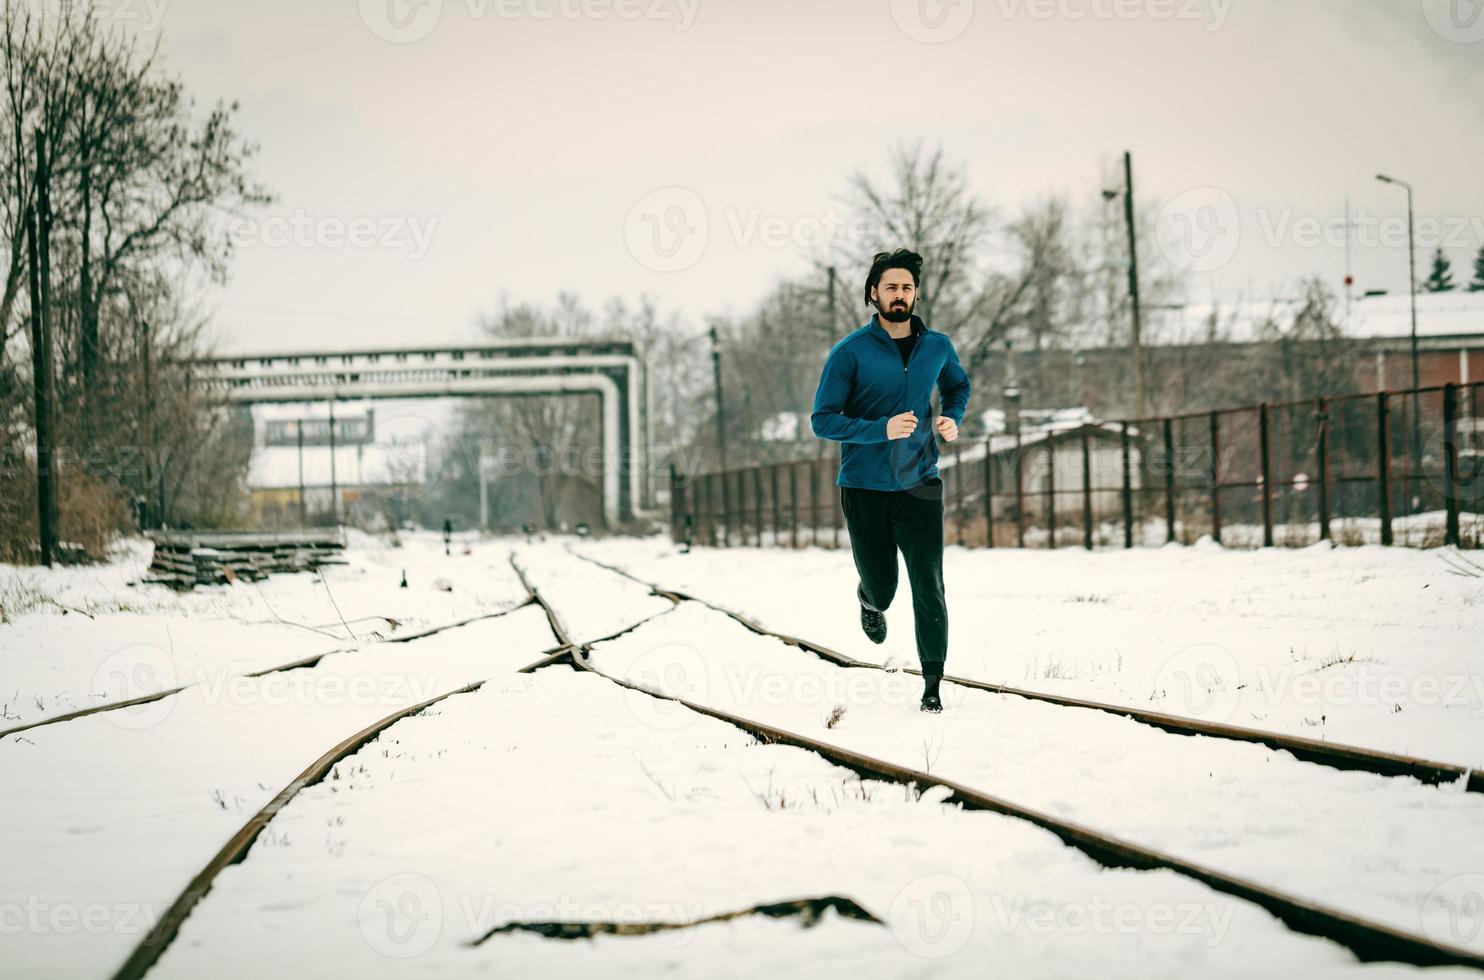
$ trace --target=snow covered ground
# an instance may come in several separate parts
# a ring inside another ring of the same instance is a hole
[[[126,543],[115,560],[107,565],[47,570],[0,565],[0,730],[107,703],[262,669],[335,650],[345,650],[515,606],[526,596],[506,558],[507,549],[456,539],[453,558],[444,558],[442,539],[434,535],[403,536],[403,547],[391,547],[384,539],[350,532],[349,564],[304,573],[272,576],[263,582],[204,587],[181,595],[162,585],[137,585],[150,561],[150,544],[140,540]],[[405,570],[409,587],[399,587]]]
[[[418,641],[328,657],[315,667],[250,679],[237,677],[195,686],[165,701],[48,726],[6,739],[0,750],[0,784],[6,785],[8,806],[0,810],[0,840],[5,841],[5,887],[49,919],[58,910],[100,906],[118,915],[117,928],[78,931],[63,942],[44,929],[4,937],[6,967],[18,976],[99,976],[126,957],[140,936],[131,930],[155,919],[234,832],[317,757],[341,740],[395,711],[473,682],[518,669],[551,640],[545,616],[533,606]]]
[[[992,787],[999,796],[1210,867],[1247,877],[1406,930],[1416,930],[1430,895],[1465,867],[1484,867],[1484,796],[1368,774],[1335,771],[1243,742],[1174,736],[1124,718],[952,687],[941,718],[913,712],[921,684],[914,676],[863,669],[844,669],[751,631],[721,614],[689,602],[670,614],[597,648],[592,658],[599,669],[632,682],[977,787]],[[1312,827],[1338,830],[1318,847],[1304,832]],[[682,720],[667,714],[652,723],[675,731]],[[837,709],[844,709],[831,728],[825,722]],[[1410,833],[1425,822],[1427,834]]]
[[[1110,872],[1024,822],[937,805],[896,785],[865,782],[796,748],[759,745],[720,722],[676,708],[681,733],[636,722],[643,699],[590,676],[563,669],[502,680],[401,723],[340,767],[344,778],[306,791],[275,820],[276,840],[224,874],[153,975],[163,978],[270,975],[294,949],[293,974],[304,977],[473,975],[550,977],[759,976],[1064,976],[1066,964],[1097,963],[1101,976],[1190,976],[1401,974],[1396,965],[1360,967],[1332,944],[1289,934],[1266,913],[1166,873]],[[881,920],[879,924],[827,915],[811,930],[790,919],[749,918],[658,933],[566,942],[518,932],[495,934],[474,949],[464,945],[503,924],[554,920],[682,923],[767,903],[824,896],[847,896]]]
[[[2,729],[126,693],[192,682],[179,696],[0,738],[0,977],[108,977],[190,878],[257,809],[335,742],[402,707],[485,678],[488,684],[396,723],[277,813],[243,862],[224,871],[150,976],[540,976],[758,975],[761,971],[858,976],[1058,976],[1095,969],[1116,976],[1413,975],[1398,964],[1362,964],[1336,944],[1292,933],[1265,911],[1168,872],[1110,871],[1023,821],[941,805],[939,793],[862,780],[801,749],[761,744],[731,726],[563,666],[516,675],[556,644],[542,612],[524,601],[511,554],[578,641],[620,634],[593,649],[597,669],[940,775],[1442,941],[1484,951],[1484,796],[1307,764],[1251,745],[1169,735],[1116,717],[947,687],[942,717],[920,715],[910,674],[834,667],[694,603],[675,604],[569,553],[568,547],[868,661],[913,662],[910,596],[904,577],[883,648],[859,634],[849,551],[702,549],[680,556],[665,539],[459,541],[447,558],[436,535],[414,535],[399,548],[358,535],[347,567],[179,594],[129,585],[149,559],[136,545],[104,568],[48,572],[0,568]],[[1480,761],[1483,579],[1465,572],[1472,557],[1375,548],[1256,553],[1173,547],[1125,553],[947,551],[952,672],[1468,763]],[[574,941],[549,938],[519,927],[554,921],[676,927]],[[750,915],[757,905],[833,897],[860,908],[862,917]],[[340,648],[313,666],[246,679],[241,673]],[[399,645],[378,639],[513,609]],[[120,667],[119,649],[155,648]]]

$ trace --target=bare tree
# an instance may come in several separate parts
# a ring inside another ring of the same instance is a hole
[[[1086,313],[1087,275],[1081,260],[1067,202],[1053,196],[1027,206],[1014,221],[1001,228],[995,225],[994,210],[971,193],[963,167],[946,163],[942,147],[928,153],[920,144],[892,148],[890,184],[879,185],[860,172],[850,178],[851,199],[878,232],[857,257],[863,265],[875,250],[905,245],[924,255],[923,282],[919,284],[919,312],[934,328],[954,335],[960,344],[960,357],[972,377],[977,375],[1008,338],[1018,335],[1036,350],[1071,336]]]
[[[1258,338],[1271,344],[1270,368],[1274,379],[1281,379],[1282,390],[1274,393],[1279,398],[1298,400],[1339,393],[1349,389],[1353,379],[1352,354],[1347,352],[1335,293],[1322,278],[1317,276],[1305,279],[1298,285],[1298,304],[1283,330],[1270,320]]]
[[[107,32],[88,5],[66,4],[46,15],[17,0],[5,0],[0,22],[0,234],[10,254],[0,268],[0,417],[7,439],[27,438],[27,345],[23,218],[37,194],[32,182],[37,139],[49,158],[53,223],[50,244],[52,341],[58,353],[58,434],[73,477],[91,476],[93,492],[117,498],[163,500],[179,520],[234,521],[247,459],[242,446],[242,415],[211,404],[202,387],[190,385],[190,365],[202,354],[205,319],[180,297],[195,272],[222,282],[231,254],[222,216],[268,202],[272,196],[247,173],[257,148],[236,134],[235,107],[219,104],[199,116],[180,82],[164,74],[154,51],[142,51],[120,30]],[[4,535],[26,535],[25,526],[7,524]],[[149,456],[148,467],[128,462]]]
[[[921,143],[893,146],[890,157],[891,179],[885,184],[874,183],[865,173],[855,172],[849,180],[850,200],[874,230],[874,238],[864,243],[856,259],[862,269],[868,265],[872,252],[908,246],[924,256],[923,282],[919,283],[918,310],[923,319],[944,332],[955,333],[979,314],[984,292],[976,287],[977,266],[992,225],[992,213],[969,190],[964,168],[947,162],[941,145],[929,153]]]
[[[1006,230],[1008,242],[1001,252],[1002,260],[987,272],[977,306],[980,315],[970,327],[959,355],[973,377],[1008,340],[1019,340],[1019,346],[1038,352],[1078,337],[1088,310],[1088,275],[1080,257],[1066,201],[1050,196],[1026,206]]]

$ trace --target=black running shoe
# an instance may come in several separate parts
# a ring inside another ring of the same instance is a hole
[[[942,702],[938,695],[924,695],[921,705],[921,711],[931,713],[941,713],[943,709]]]
[[[883,643],[887,634],[887,626],[884,614],[868,607],[862,601],[860,616],[861,625],[864,633],[871,641],[877,644]],[[858,599],[861,597],[858,588]]]

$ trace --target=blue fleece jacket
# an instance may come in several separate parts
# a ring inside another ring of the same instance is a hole
[[[904,368],[897,345],[876,317],[835,344],[827,355],[814,402],[811,427],[817,436],[843,443],[836,485],[881,490],[904,490],[937,476],[938,450],[931,415],[931,393],[935,384],[941,392],[941,413],[961,426],[972,388],[948,335],[930,329],[915,314],[910,321],[917,339]],[[889,418],[907,411],[913,411],[919,422],[911,437],[889,441],[885,432]]]

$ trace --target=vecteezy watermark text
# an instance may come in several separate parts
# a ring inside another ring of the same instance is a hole
[[[507,21],[640,21],[670,23],[677,33],[691,28],[701,0],[463,0],[446,4],[443,0],[359,0],[361,21],[378,38],[396,44],[414,43],[431,35],[443,21],[446,10],[460,8],[470,21],[482,21],[492,19]]]

